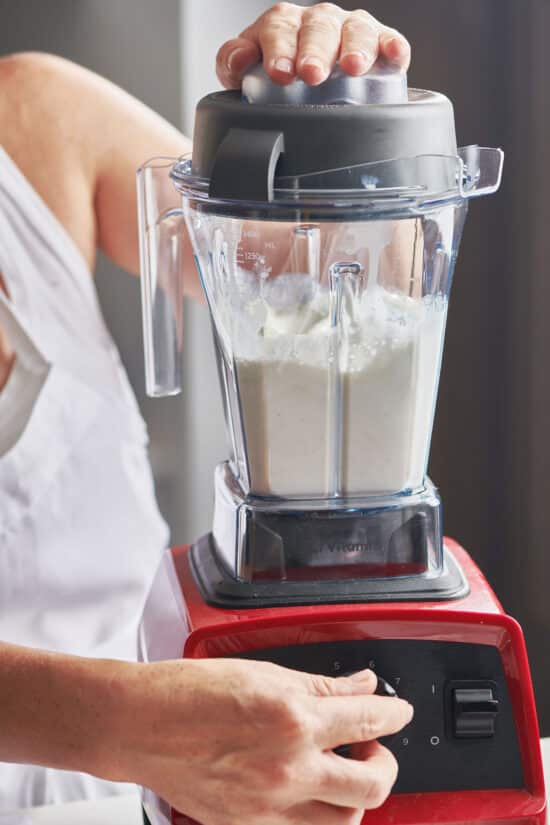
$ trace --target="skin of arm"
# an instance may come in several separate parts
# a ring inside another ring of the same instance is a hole
[[[0,125],[0,138],[2,145],[70,234],[93,271],[97,247],[121,267],[138,275],[139,265],[135,172],[145,160],[158,155],[177,157],[190,151],[190,142],[164,119],[118,87],[91,71],[58,57],[40,53],[23,53],[0,59]],[[194,263],[189,258],[189,294],[196,297],[200,293]]]

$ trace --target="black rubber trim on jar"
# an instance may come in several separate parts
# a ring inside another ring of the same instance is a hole
[[[418,576],[377,579],[339,579],[312,581],[285,581],[253,582],[239,581],[232,577],[217,557],[210,533],[199,539],[190,551],[190,566],[196,583],[205,602],[212,606],[229,609],[244,609],[300,605],[423,601],[444,601],[464,598],[469,592],[468,583],[459,565],[450,552],[444,549],[444,562],[442,575],[431,578]]]

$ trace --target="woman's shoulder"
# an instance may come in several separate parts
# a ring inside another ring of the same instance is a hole
[[[57,105],[65,98],[71,86],[74,86],[79,67],[72,63],[56,55],[39,52],[21,52],[0,56],[0,106],[2,110],[9,110],[11,117],[0,121],[0,134],[4,135],[14,121],[21,127],[31,124],[38,115],[43,115],[49,111],[53,114],[57,113]],[[54,125],[50,119],[43,124],[47,130]],[[55,107],[52,113],[51,106]]]
[[[20,170],[71,235],[91,266],[95,255],[95,221],[93,209],[94,171],[84,136],[86,132],[86,119],[92,103],[88,76],[92,73],[58,56],[37,52],[25,52],[3,56],[0,60],[0,143]]]

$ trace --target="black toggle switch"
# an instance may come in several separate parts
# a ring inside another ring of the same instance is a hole
[[[490,686],[477,687],[473,686],[456,688],[452,691],[453,711],[453,733],[456,738],[492,738],[495,733],[495,725],[499,704]]]

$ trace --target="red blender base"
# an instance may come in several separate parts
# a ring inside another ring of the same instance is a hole
[[[172,550],[175,567],[188,610],[190,634],[185,644],[184,657],[199,658],[228,656],[264,659],[307,671],[331,674],[371,666],[415,706],[415,719],[390,745],[400,763],[400,776],[393,793],[381,809],[366,813],[362,825],[465,825],[470,822],[479,825],[545,825],[546,807],[538,725],[528,661],[522,631],[516,620],[506,615],[487,582],[468,554],[456,543],[447,539],[445,545],[461,566],[469,585],[470,595],[455,601],[299,606],[230,610],[208,606],[198,589],[188,563],[188,547]],[[172,825],[196,825],[187,817],[172,810]],[[488,711],[497,707],[481,703],[479,690],[499,703],[496,715]]]

